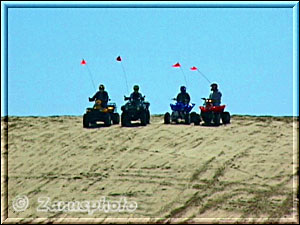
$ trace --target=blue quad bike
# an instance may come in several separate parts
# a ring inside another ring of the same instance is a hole
[[[184,122],[184,124],[188,124],[194,123],[194,125],[200,125],[201,120],[200,115],[195,112],[191,112],[191,111],[195,105],[194,103],[186,104],[185,104],[181,102],[177,102],[174,104],[170,104],[172,111],[171,115],[169,112],[165,113],[164,118],[164,123],[167,124],[174,123],[179,124],[179,123],[182,119]],[[175,100],[177,99],[172,99]]]

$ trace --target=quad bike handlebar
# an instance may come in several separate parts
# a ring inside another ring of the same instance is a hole
[[[188,103],[186,99],[184,102],[180,102],[184,104],[189,104],[189,101]],[[170,100],[173,100],[177,102],[177,98],[173,98]],[[178,101],[178,103],[179,103],[179,102]]]
[[[128,97],[124,96],[124,100],[126,100],[124,101],[131,100],[129,101],[134,100],[130,97]],[[140,100],[144,101],[146,96],[145,95],[141,97]]]
[[[89,102],[97,101],[97,99],[96,99],[92,100],[94,99],[89,97]],[[110,97],[108,100],[109,101],[111,101]]]
[[[207,98],[200,98],[206,102],[210,102],[211,103],[215,102],[215,100]]]

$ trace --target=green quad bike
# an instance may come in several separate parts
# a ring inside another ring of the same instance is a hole
[[[117,112],[117,108],[115,103],[109,103],[106,107],[102,107],[101,104],[101,100],[96,100],[94,105],[93,108],[88,108],[87,107],[86,112],[83,116],[83,128],[88,128],[94,125],[99,121],[104,122],[104,125],[108,127],[109,126],[111,126],[111,124],[119,124],[120,120],[120,116]]]
[[[132,121],[140,120],[140,125],[145,126],[150,123],[150,113],[149,109],[150,103],[145,101],[145,96],[138,100],[133,100],[132,98],[124,96],[124,100],[129,102],[124,105],[121,108],[122,112],[121,117],[121,124],[123,127],[130,126]]]

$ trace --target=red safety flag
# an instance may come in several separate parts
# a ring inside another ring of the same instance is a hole
[[[181,66],[179,62],[175,64],[171,67],[181,67]]]
[[[195,67],[189,68],[192,70],[194,71],[199,69],[196,68],[198,67],[193,66]]]
[[[122,61],[121,57],[119,56],[115,59],[118,61]]]
[[[179,62],[175,64],[171,67],[181,67],[181,66]]]
[[[81,65],[86,65],[86,61],[84,59],[81,61]]]

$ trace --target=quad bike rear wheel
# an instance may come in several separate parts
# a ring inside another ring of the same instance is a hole
[[[147,124],[147,112],[142,112],[140,116],[140,121],[142,126],[146,126]]]
[[[83,128],[89,128],[90,125],[87,114],[84,114],[83,119]]]
[[[107,112],[106,117],[104,121],[105,126],[111,126],[111,119],[112,121],[110,113],[108,113]]]
[[[220,115],[221,117],[220,113],[214,113],[213,116],[213,121],[214,125],[220,125]]]
[[[171,121],[176,123],[177,125],[179,123],[177,113],[173,112],[172,111],[171,117]]]
[[[165,113],[164,118],[164,124],[170,124],[170,120],[171,118],[170,113],[166,112],[168,113]]]
[[[128,116],[127,113],[123,112],[121,115],[121,126],[124,127],[125,127],[130,125],[130,121]]]
[[[225,126],[225,124],[229,124],[230,122],[230,113],[228,112],[223,112],[221,115],[222,122]]]
[[[212,112],[201,112],[201,117],[205,124],[207,125],[211,124],[211,123],[213,116]]]
[[[113,113],[112,116],[112,123],[115,124],[119,124],[120,120],[120,117],[118,113]]]
[[[147,110],[147,124],[150,124],[150,112],[151,111]]]
[[[200,125],[201,120],[200,115],[197,114],[194,122],[194,125]]]
[[[191,121],[191,119],[190,114],[186,113],[188,114],[185,114],[184,118],[185,122],[185,124],[190,125]]]
[[[199,116],[196,112],[192,112],[190,115],[191,119],[191,123],[194,123],[194,125],[200,125],[201,119],[200,118],[200,114]]]

